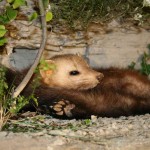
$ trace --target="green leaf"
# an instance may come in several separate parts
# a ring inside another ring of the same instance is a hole
[[[37,97],[36,99],[33,95],[32,100],[35,102],[36,106],[38,106],[38,102]]]
[[[50,21],[50,19],[51,21],[53,17],[52,12],[47,12],[46,15],[46,22]]]
[[[147,63],[147,61],[150,57],[150,55],[149,55],[146,53],[144,53],[141,64],[141,73],[146,74],[144,75],[149,75],[150,73],[150,64]]]
[[[13,7],[15,9],[26,4],[25,0],[14,0]]]
[[[43,4],[45,9],[48,7],[49,1],[50,0],[43,0]]]
[[[85,125],[90,125],[92,123],[90,119],[85,119],[84,121]]]
[[[42,71],[52,70],[56,70],[57,67],[56,64],[52,63],[49,63],[43,59],[41,61],[40,59],[40,64],[39,69],[44,70]]]
[[[51,70],[56,70],[56,68],[57,68],[55,64],[51,64],[47,67]]]
[[[7,31],[8,30],[6,30],[4,25],[0,25],[0,37],[3,37]]]
[[[0,25],[0,29],[4,29],[5,31],[5,26],[4,25]]]
[[[15,0],[7,0],[8,3],[11,3]]]
[[[4,83],[4,88],[7,89],[8,89],[8,87],[7,83]]]
[[[0,16],[0,22],[4,21],[3,20],[3,16],[1,14]]]
[[[7,39],[5,38],[0,38],[0,46],[3,46],[6,42],[7,44]]]
[[[8,30],[0,29],[0,37],[3,37],[7,31]]]
[[[0,22],[4,24],[6,24],[10,22],[10,21],[6,14],[2,15],[4,16],[0,15]]]
[[[6,13],[10,21],[15,19],[17,15],[18,11],[11,8],[12,7],[7,7],[6,9]]]
[[[29,21],[31,21],[35,19],[37,19],[38,15],[37,12],[34,12],[34,14],[33,12],[31,16],[29,16]]]

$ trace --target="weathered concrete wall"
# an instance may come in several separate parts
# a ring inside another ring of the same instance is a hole
[[[138,33],[129,33],[125,32],[125,33],[120,30],[108,34],[102,35],[97,35],[97,37],[93,38],[93,42],[89,47],[89,57],[91,61],[90,63],[93,65],[105,67],[114,66],[121,67],[125,67],[129,65],[132,61],[139,62],[140,59],[139,59],[142,54],[148,50],[147,47],[147,46],[150,42],[150,33],[146,31],[143,30],[143,31],[137,34]]]
[[[100,29],[98,25],[94,29],[87,32],[83,32],[79,31],[74,33],[58,34],[59,31],[55,32],[53,32],[49,35],[46,48],[43,55],[46,59],[50,59],[51,56],[60,54],[73,53],[80,53],[88,58],[91,66],[102,67],[116,66],[119,67],[126,67],[133,61],[138,63],[136,67],[140,67],[138,66],[141,56],[143,53],[148,51],[147,45],[150,44],[150,35],[149,31],[142,29],[138,32],[134,30],[130,30],[123,28],[118,28],[118,27],[113,29],[112,32],[104,33],[100,33]],[[9,56],[12,64],[18,68],[26,67],[27,66],[33,62],[33,60],[36,56],[36,50],[15,49],[16,53],[14,53]],[[94,31],[96,30],[97,32]]]

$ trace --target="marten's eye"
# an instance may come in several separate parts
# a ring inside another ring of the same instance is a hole
[[[74,76],[75,75],[79,75],[81,73],[79,71],[75,70],[74,71],[70,71],[69,74]]]

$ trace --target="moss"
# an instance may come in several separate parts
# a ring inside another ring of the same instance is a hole
[[[115,18],[116,18],[120,17],[124,19],[127,18],[134,18],[134,15],[138,13],[142,15],[145,20],[150,16],[146,9],[143,9],[143,0],[60,0],[58,1],[54,0],[53,3],[55,7],[52,7],[53,12],[55,20],[60,20],[60,19],[66,22],[70,27],[75,28],[80,24],[83,28],[87,27],[87,26],[90,22],[95,21],[100,22],[98,21],[104,22],[108,22]]]

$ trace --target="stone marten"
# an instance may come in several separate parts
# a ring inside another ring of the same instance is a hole
[[[39,105],[35,109],[41,113],[48,114],[61,118],[90,118],[91,115],[94,115],[104,117],[114,117],[136,115],[141,114],[150,113],[150,82],[146,76],[144,76],[137,72],[132,70],[126,69],[109,68],[109,69],[91,69],[84,59],[80,56],[72,54],[67,54],[65,55],[60,55],[52,57],[51,60],[46,60],[48,66],[55,65],[55,69],[47,69],[46,71],[42,65],[39,68],[40,78],[40,83],[36,88],[34,92],[35,97],[37,97]],[[12,76],[17,75],[15,82],[16,86],[21,81],[23,73],[27,71],[16,72],[9,70],[7,76],[8,82],[10,83],[12,79]],[[27,96],[33,91],[32,87],[33,81],[36,77],[36,75],[33,75],[32,79],[21,94]],[[33,110],[33,108],[30,103],[30,105],[24,108],[24,110]]]

